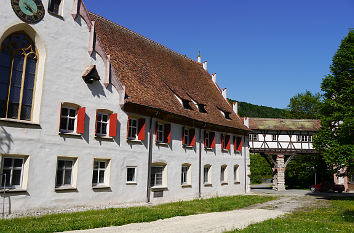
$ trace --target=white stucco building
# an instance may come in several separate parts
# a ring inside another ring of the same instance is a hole
[[[0,9],[0,158],[1,187],[5,187],[6,212],[16,212],[71,207],[178,200],[212,196],[241,194],[249,191],[249,170],[248,129],[237,115],[216,83],[216,76],[211,76],[203,65],[108,20],[87,11],[81,0],[33,0],[23,1],[13,0],[4,2]]]

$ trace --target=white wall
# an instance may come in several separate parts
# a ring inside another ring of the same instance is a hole
[[[140,202],[146,202],[148,151],[148,134],[149,118],[146,117],[146,139],[141,143],[128,143],[126,137],[128,116],[119,106],[119,95],[114,87],[110,85],[106,89],[103,84],[104,70],[104,62],[95,52],[91,58],[88,53],[89,32],[86,23],[79,16],[75,23],[71,15],[73,0],[65,0],[63,20],[46,13],[43,21],[31,26],[36,33],[35,38],[37,45],[42,48],[39,55],[43,57],[41,73],[39,75],[35,99],[38,119],[34,124],[14,123],[0,118],[0,135],[2,143],[0,149],[2,155],[28,155],[29,172],[25,175],[28,179],[26,190],[22,192],[7,194],[6,203],[11,202],[11,211],[16,212],[47,208],[64,208],[82,205],[88,206]],[[167,147],[159,147],[153,142],[153,162],[165,161],[168,167],[167,182],[168,189],[162,198],[152,198],[153,201],[185,199],[198,197],[198,142],[194,150],[185,150],[182,146],[181,137],[182,125],[172,124],[172,143]],[[216,133],[216,152],[205,151],[202,144],[202,170],[204,164],[212,164],[212,187],[202,187],[202,196],[225,195],[244,193],[245,189],[244,168],[245,155],[249,164],[247,143],[243,144],[245,152],[241,155],[233,152],[225,153],[220,150],[220,134]],[[63,136],[58,134],[61,102],[71,102],[86,108],[85,133],[81,136]],[[77,186],[75,191],[55,191],[55,181],[57,161],[58,156],[77,157]],[[118,113],[117,137],[112,140],[99,140],[94,137],[95,121],[95,114],[97,108],[110,110]],[[92,189],[92,168],[94,158],[111,159],[110,189],[96,191]],[[0,9],[0,37],[10,28],[28,28],[12,11],[10,1],[6,1]],[[83,72],[91,63],[96,64],[101,80],[92,84],[85,84],[81,77]],[[192,187],[183,189],[180,184],[181,168],[182,163],[191,163]],[[137,185],[126,185],[126,166],[137,166]],[[228,165],[228,176],[229,184],[221,186],[220,181],[220,167],[223,163]],[[233,184],[233,167],[237,163],[240,168],[240,184]],[[48,6],[48,0],[42,0],[46,10]],[[199,130],[196,128],[196,139],[199,140]]]

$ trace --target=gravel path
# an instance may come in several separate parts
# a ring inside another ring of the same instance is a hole
[[[134,233],[132,232],[147,233],[162,232],[177,233],[181,232],[190,233],[223,232],[229,230],[244,228],[251,224],[264,221],[268,219],[279,217],[296,209],[313,204],[316,199],[312,197],[296,196],[280,196],[279,199],[264,203],[255,205],[242,209],[224,212],[219,212],[195,215],[174,217],[172,218],[145,223],[136,223],[120,226],[77,231],[71,231],[77,233],[81,233],[85,232],[90,233],[111,233],[115,232]]]

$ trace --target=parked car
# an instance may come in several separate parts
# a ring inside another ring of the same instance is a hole
[[[332,191],[337,191],[338,193],[342,193],[345,189],[344,185],[337,184],[325,182],[321,182],[321,183],[315,185],[311,185],[310,188],[311,192],[326,192],[331,190]]]

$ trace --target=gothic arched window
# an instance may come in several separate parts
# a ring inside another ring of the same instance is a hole
[[[0,118],[6,118],[22,120],[32,120],[33,101],[38,57],[38,53],[32,40],[23,32],[16,32],[6,38],[1,45],[0,50]]]

